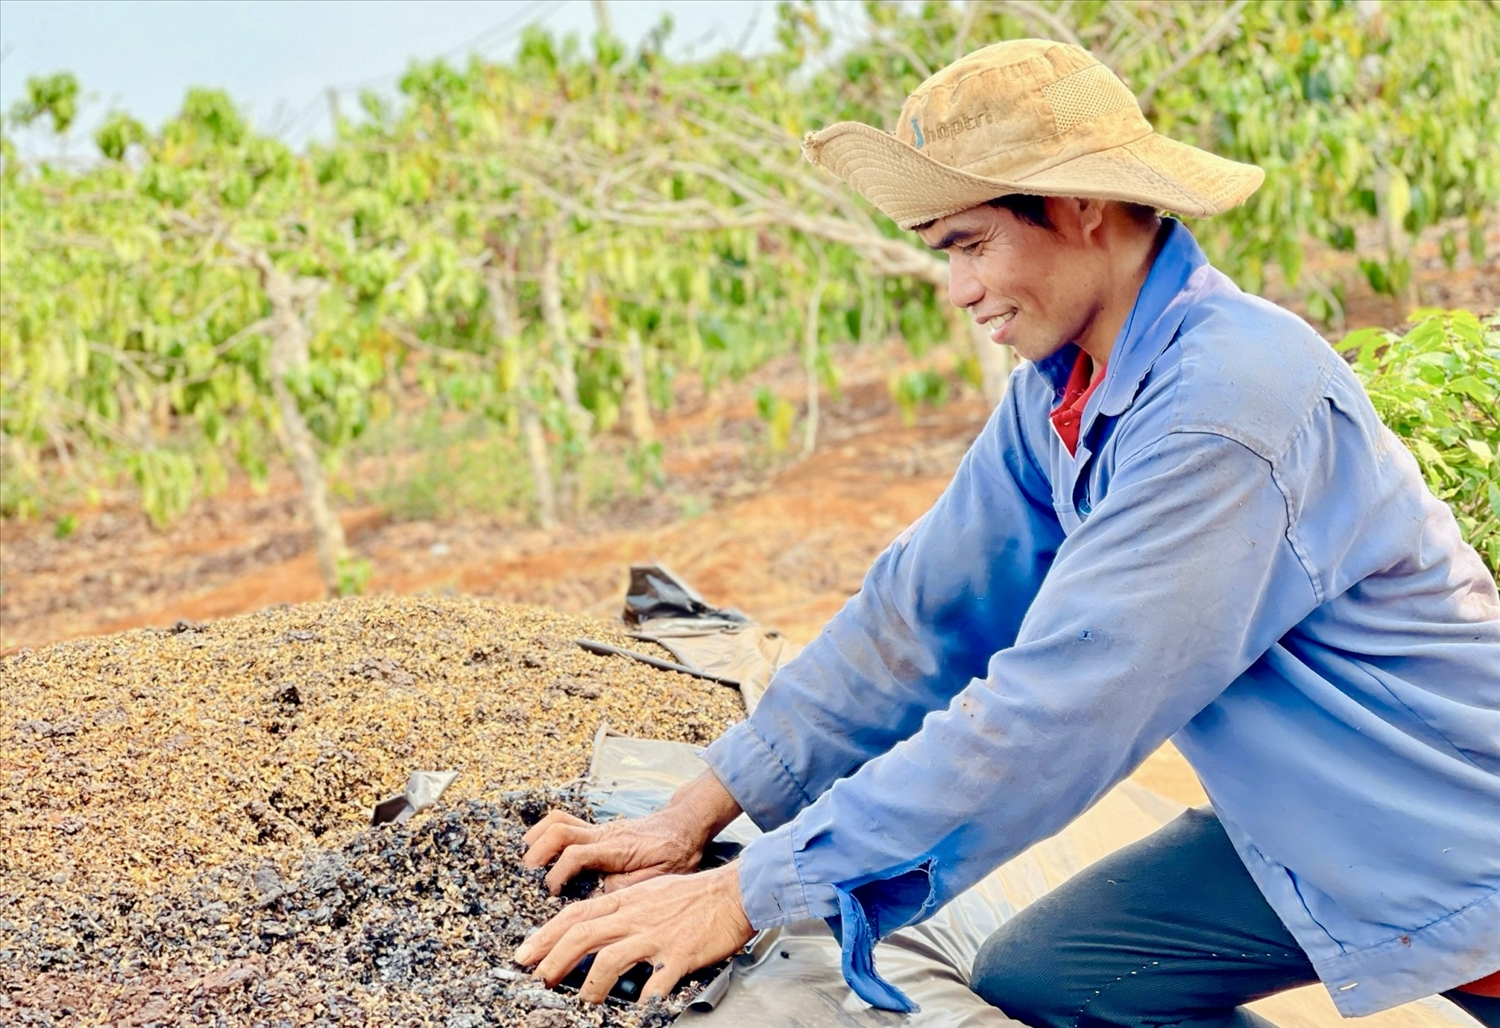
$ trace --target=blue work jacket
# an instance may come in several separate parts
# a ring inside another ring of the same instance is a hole
[[[1381,423],[1346,362],[1301,319],[1239,289],[1209,265],[1187,228],[1173,222],[1083,417],[1075,456],[1049,424],[1078,350],[1022,367],[936,505],[877,558],[860,591],[774,680],[754,714],[707,750],[708,764],[765,834],[744,849],[739,872],[745,911],[756,928],[827,917],[842,941],[845,978],[860,996],[881,1008],[910,1009],[909,1000],[874,971],[875,941],[929,915],[1011,857],[1065,827],[1170,737],[1193,766],[1239,855],[1346,1015],[1369,1014],[1500,970],[1500,606],[1495,583],[1445,507],[1425,487],[1413,457]]]

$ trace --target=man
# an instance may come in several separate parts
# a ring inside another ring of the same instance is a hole
[[[619,973],[644,960],[656,967],[646,993],[666,992],[686,971],[734,953],[757,929],[823,916],[840,938],[850,987],[877,1007],[911,1009],[874,968],[873,943],[932,912],[1024,848],[1061,830],[1170,736],[1194,767],[1213,802],[1083,872],[1008,922],[979,952],[971,988],[1026,1025],[1259,1025],[1243,1002],[1321,979],[1344,1014],[1358,1016],[1441,991],[1491,1026],[1500,1018],[1500,601],[1493,581],[1338,355],[1297,318],[1240,290],[1209,266],[1186,228],[1155,211],[1211,216],[1247,199],[1263,173],[1153,134],[1126,86],[1082,49],[1029,39],[989,46],[940,71],[908,99],[894,135],[845,122],[808,137],[805,152],[951,260],[950,299],[1028,360],[938,503],[878,559],[859,593],[776,679],[753,715],[706,751],[710,770],[652,817],[591,828],[555,813],[531,832],[528,858],[554,889],[584,867],[613,872],[606,895],[565,909],[516,953],[551,983],[596,951],[583,996],[601,1000]],[[692,875],[703,845],[742,809],[765,830],[735,864]]]

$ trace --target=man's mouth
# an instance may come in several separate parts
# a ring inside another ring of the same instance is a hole
[[[992,342],[998,343],[1002,342],[1008,328],[1019,311],[1015,308],[1011,308],[998,314],[985,318],[981,322],[988,331]]]

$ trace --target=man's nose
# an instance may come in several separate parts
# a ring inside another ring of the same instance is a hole
[[[950,302],[955,306],[964,309],[972,307],[982,299],[983,293],[982,287],[972,272],[969,261],[964,259],[962,255],[956,255],[949,260],[949,285],[948,289]]]

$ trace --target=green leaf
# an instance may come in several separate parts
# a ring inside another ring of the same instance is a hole
[[[1496,387],[1471,375],[1465,375],[1448,381],[1447,388],[1464,395],[1478,402],[1487,404],[1495,402],[1496,397]]]
[[[407,317],[414,321],[418,321],[424,317],[428,309],[428,293],[425,285],[419,276],[413,275],[408,278],[403,287],[401,300],[402,308]]]
[[[1442,456],[1430,442],[1423,438],[1416,438],[1411,442],[1417,455],[1428,465],[1446,467]]]

